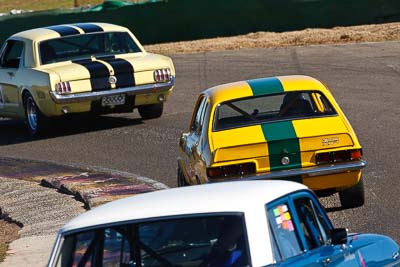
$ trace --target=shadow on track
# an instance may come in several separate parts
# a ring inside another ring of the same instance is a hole
[[[73,135],[85,133],[125,127],[134,125],[143,124],[142,120],[138,118],[132,118],[109,116],[70,116],[68,117],[55,119],[51,120],[50,124],[46,132],[36,137],[29,136],[29,135],[22,120],[4,119],[0,119],[0,146],[16,144],[39,140],[55,138],[63,136]]]
[[[331,213],[329,212],[333,212],[345,210],[347,209],[340,206],[336,206],[338,207],[333,207],[325,208],[326,212]]]

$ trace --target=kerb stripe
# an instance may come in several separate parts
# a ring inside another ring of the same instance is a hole
[[[61,25],[57,26],[50,26],[45,28],[48,29],[55,31],[62,36],[66,36],[80,34],[80,32],[76,29],[72,27],[64,25]]]
[[[88,23],[77,23],[72,25],[75,26],[81,29],[86,33],[101,32],[105,31],[99,26],[94,24]]]

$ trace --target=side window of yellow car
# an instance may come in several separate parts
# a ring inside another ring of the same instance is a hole
[[[207,102],[208,104],[207,97],[205,96],[201,96],[198,102],[197,108],[195,113],[191,127],[191,131],[194,132],[200,133],[203,127],[204,123],[205,116],[207,108]]]
[[[12,40],[8,40],[2,50],[0,62],[2,68],[19,68],[20,62],[22,55],[24,47],[24,43],[20,41]]]

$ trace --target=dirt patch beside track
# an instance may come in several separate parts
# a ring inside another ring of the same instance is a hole
[[[20,228],[17,224],[9,222],[5,220],[0,220],[0,262],[4,260],[8,246],[8,244],[15,240],[19,237],[18,230],[19,232]]]
[[[234,50],[246,48],[266,48],[292,46],[314,45],[325,44],[336,44],[362,42],[396,41],[400,40],[400,23],[388,23],[386,24],[380,24],[345,27],[337,27],[330,29],[308,29],[297,31],[279,33],[271,32],[257,32],[239,36],[208,39],[160,44],[150,45],[144,47],[149,52],[165,54],[192,53],[227,50]]]

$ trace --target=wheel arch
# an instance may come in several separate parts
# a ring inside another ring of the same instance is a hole
[[[38,94],[42,93],[41,91],[37,91],[29,87],[25,86],[26,87],[22,87],[20,96],[23,109],[21,109],[22,113],[26,107],[25,99],[28,94],[32,97],[37,107],[41,113],[46,116],[51,116],[51,111],[49,114],[49,110],[50,110],[44,102],[43,103],[44,98],[39,96]]]
[[[20,91],[19,100],[20,107],[18,112],[19,114],[18,116],[22,118],[26,117],[25,116],[26,102],[26,97],[28,94],[33,96],[31,92],[28,87],[22,87]],[[35,102],[37,101],[34,98]]]
[[[38,101],[35,98],[34,94],[32,94],[31,90],[30,90],[26,87],[22,87],[21,92],[21,96],[20,94],[21,100],[21,102],[24,108],[26,107],[25,99],[28,94],[32,96],[36,103]]]

